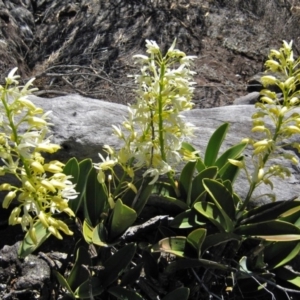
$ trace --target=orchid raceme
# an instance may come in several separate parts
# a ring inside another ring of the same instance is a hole
[[[295,60],[293,55],[292,42],[288,43],[284,41],[283,46],[279,51],[275,50],[271,50],[269,57],[265,64],[267,71],[273,72],[274,76],[266,75],[261,78],[264,88],[261,92],[261,102],[256,103],[257,111],[252,115],[253,123],[252,132],[260,132],[261,138],[257,140],[250,140],[250,143],[253,147],[253,161],[255,168],[254,173],[250,177],[247,171],[250,188],[247,196],[241,208],[242,211],[247,205],[255,188],[262,183],[267,184],[274,188],[270,178],[276,176],[283,178],[290,175],[290,171],[283,166],[277,165],[266,166],[267,161],[276,156],[280,155],[280,148],[289,146],[299,151],[299,145],[293,141],[289,142],[286,140],[300,133],[300,113],[293,111],[299,103],[300,92],[296,87],[300,81],[300,74],[299,67],[300,59]],[[298,159],[294,154],[284,156],[285,159],[289,160],[294,164],[298,164]],[[271,84],[279,87],[280,93],[275,93],[268,88]],[[266,117],[273,123],[273,128],[267,125]],[[242,168],[246,169],[245,164]]]
[[[189,69],[195,56],[187,56],[181,51],[175,48],[175,41],[164,56],[159,47],[155,41],[146,40],[147,51],[148,55],[135,55],[134,58],[137,63],[141,65],[141,73],[134,78],[138,86],[137,93],[137,102],[128,107],[128,117],[123,123],[123,128],[115,126],[113,128],[115,135],[124,142],[124,146],[117,153],[111,152],[109,161],[113,161],[117,160],[125,172],[133,178],[134,171],[138,169],[145,168],[144,176],[149,176],[153,178],[150,184],[154,184],[160,175],[168,174],[171,179],[177,165],[186,157],[182,149],[182,142],[187,138],[193,135],[193,125],[186,121],[180,112],[191,109],[193,106],[192,99],[195,82],[191,80],[195,73]],[[103,161],[96,165],[99,170],[103,170],[107,160],[102,159]],[[191,155],[187,155],[188,159],[191,160]]]
[[[36,234],[34,224],[39,221],[47,228],[50,233],[61,239],[60,230],[66,234],[72,234],[67,225],[61,221],[54,218],[53,214],[59,212],[65,212],[70,216],[74,216],[73,212],[68,206],[68,201],[77,197],[77,194],[69,177],[63,173],[63,164],[58,161],[52,161],[46,164],[40,152],[45,152],[52,153],[60,149],[59,145],[52,144],[48,135],[49,129],[48,117],[50,113],[44,113],[42,109],[35,106],[27,97],[34,89],[30,89],[33,80],[30,80],[25,86],[20,88],[17,80],[19,76],[15,75],[16,67],[8,75],[5,86],[0,86],[1,103],[0,108],[0,156],[3,163],[0,169],[0,175],[13,174],[19,181],[21,186],[15,186],[5,183],[0,186],[0,190],[8,191],[2,204],[3,208],[8,208],[13,200],[17,200],[20,204],[12,211],[9,221],[10,225],[20,224],[24,231],[29,231],[29,234],[33,241],[36,242]]]

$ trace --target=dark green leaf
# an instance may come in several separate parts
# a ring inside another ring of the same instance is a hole
[[[201,222],[199,219],[201,216],[194,211],[196,210],[192,210],[190,209],[186,211],[179,214],[171,221],[170,226],[174,228],[180,228],[182,229],[199,227],[199,225],[205,225],[207,220],[202,217],[203,220]]]
[[[107,231],[103,223],[102,222],[98,224],[97,224],[95,228],[93,229],[92,238],[92,242],[96,245],[106,247],[108,246],[107,239]]]
[[[76,298],[85,299],[92,299],[92,297],[97,296],[103,293],[104,289],[104,288],[100,279],[96,277],[92,277],[88,279],[81,285],[76,289],[75,294]]]
[[[228,162],[222,169],[221,168],[218,174],[222,179],[223,181],[228,180],[233,184],[239,173],[240,169],[240,168]],[[244,159],[244,157],[242,156],[235,159],[238,161],[243,161]]]
[[[147,278],[151,280],[152,279],[158,280],[159,278],[159,272],[158,263],[156,258],[154,258],[153,254],[148,251],[149,250],[144,250],[142,254],[142,258],[144,265],[144,271]]]
[[[72,181],[72,183],[77,185],[78,183],[79,173],[79,166],[78,162],[76,158],[70,158],[64,167],[63,171],[65,175],[70,175],[73,177],[69,179]],[[79,194],[76,199],[74,199],[68,203],[69,206],[73,211],[76,215],[79,205]],[[76,191],[78,192],[77,186],[76,187]]]
[[[88,271],[83,265],[87,266],[91,266],[91,261],[90,256],[86,248],[82,247],[79,247],[76,254],[76,259],[73,267],[70,272],[70,274],[67,280],[69,286],[70,286],[71,290],[75,291],[78,287],[80,285],[89,277],[89,273]]]
[[[195,170],[196,162],[197,161],[189,161],[184,167],[180,175],[179,183],[179,187],[180,191],[184,194],[182,196],[186,198],[186,203],[189,207],[191,204],[191,197],[192,183]]]
[[[213,179],[216,177],[218,170],[216,167],[210,167],[204,170],[200,173],[196,175],[192,182],[192,188],[191,195],[192,203],[196,200],[199,195],[205,191],[203,184],[203,179],[208,178]]]
[[[189,289],[185,287],[181,287],[174,290],[167,295],[163,298],[161,299],[164,300],[188,300],[190,292],[190,290]]]
[[[196,251],[197,257],[198,258],[200,258],[201,252],[201,247],[206,237],[206,234],[207,230],[203,228],[199,228],[194,230],[187,236],[187,244],[191,245]]]
[[[300,243],[296,241],[291,241],[293,242],[280,242],[266,243],[267,245],[265,246],[264,253],[264,259],[265,261],[268,265],[268,269],[274,269],[285,265],[299,254],[300,247]]]
[[[204,241],[202,247],[203,252],[211,247],[213,247],[218,246],[224,243],[227,243],[234,240],[239,242],[243,239],[240,236],[233,233],[215,233],[217,234],[208,235]]]
[[[236,160],[241,154],[244,150],[247,145],[247,143],[240,143],[233,146],[228,149],[216,160],[215,165],[216,166],[221,170],[226,167],[226,165],[230,164],[228,161],[228,159],[234,159]]]
[[[294,272],[290,269],[283,267],[282,268],[278,268],[275,272],[276,276],[283,280],[284,281],[286,281],[293,285],[297,287],[299,291],[300,285],[300,278],[299,274]]]
[[[207,201],[202,201],[194,204],[194,209],[198,212],[203,216],[205,217],[213,224],[222,232],[226,232],[227,228],[227,225],[225,220],[219,209],[218,209],[214,203],[206,202]]]
[[[85,240],[88,244],[91,243],[92,243],[93,239],[93,232],[94,228],[88,224],[87,220],[84,220],[83,226],[82,230],[83,228],[83,235]]]
[[[118,199],[115,204],[114,208],[112,212],[111,222],[108,226],[109,240],[112,241],[126,231],[135,221],[137,217],[137,214],[135,210],[127,206],[122,203],[121,199]]]
[[[128,290],[122,287],[118,286],[113,286],[115,287],[112,287],[107,291],[111,294],[121,300],[126,300],[124,299],[133,300],[143,300],[143,299],[137,292]]]
[[[204,179],[203,182],[205,188],[212,198],[217,207],[220,209],[220,213],[222,213],[225,220],[229,218],[227,226],[227,229],[231,231],[233,227],[233,223],[235,219],[236,211],[234,204],[233,196],[227,189],[223,184],[215,180],[208,179]]]
[[[225,123],[215,130],[215,131],[210,138],[209,143],[208,141],[207,147],[205,152],[204,163],[206,167],[213,166],[215,165],[217,157],[218,154],[221,146],[226,136],[229,127],[229,123]]]
[[[42,224],[39,220],[33,226],[35,229],[37,241],[37,244],[34,243],[31,238],[29,234],[29,232],[27,232],[18,250],[18,256],[22,258],[24,258],[28,255],[35,251],[51,234],[48,231]]]
[[[97,174],[95,168],[92,168],[89,173],[87,181],[86,189],[85,210],[85,217],[92,226],[96,226],[96,225],[100,220],[101,213],[105,211],[108,205],[108,193],[105,184],[100,184],[97,179]]]
[[[283,221],[275,220],[260,222],[255,224],[243,225],[235,229],[235,233],[243,235],[248,236],[258,237],[270,241],[293,241],[300,240],[300,229],[292,224]]]
[[[76,299],[74,292],[73,292],[64,276],[60,274],[60,273],[55,270],[53,270],[53,272],[55,276],[59,282],[60,285],[68,291],[68,296],[73,297],[71,298]]]
[[[130,263],[134,255],[136,250],[136,246],[133,242],[124,246],[113,255],[107,260],[103,263],[104,269],[102,273],[101,271],[101,277],[103,281],[103,285],[106,287],[113,283],[124,270]]]
[[[120,284],[122,286],[126,286],[135,283],[139,278],[143,267],[143,263],[141,263],[137,265],[136,266],[129,270],[123,275],[122,280]]]

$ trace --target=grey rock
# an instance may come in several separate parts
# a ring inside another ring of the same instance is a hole
[[[258,101],[260,94],[259,92],[252,92],[244,96],[242,96],[234,100],[233,105],[241,105],[254,104]]]
[[[21,243],[19,242],[11,246],[4,246],[0,251],[0,280],[2,283],[6,283],[6,286],[1,285],[0,299],[20,299],[17,297],[29,297],[33,295],[40,297],[39,299],[48,299],[49,295],[49,288],[46,287],[50,284],[50,268],[46,262],[34,255],[29,255],[23,260],[18,258],[18,249]]]
[[[48,99],[31,96],[30,98],[37,106],[42,107],[46,111],[50,110],[54,112],[52,113],[53,133],[53,141],[61,145],[62,149],[57,152],[58,153],[51,157],[65,161],[69,158],[74,156],[80,159],[91,157],[94,162],[99,162],[98,153],[102,151],[103,145],[107,144],[117,149],[121,146],[120,142],[112,133],[112,124],[116,125],[121,124],[127,114],[127,107],[123,105],[84,97],[77,95],[66,96]],[[222,151],[239,142],[244,138],[251,136],[252,121],[251,116],[255,110],[254,105],[234,105],[232,106],[222,107],[207,109],[196,109],[183,113],[187,120],[196,126],[195,137],[190,141],[196,149],[200,150],[201,156],[205,151],[206,146],[210,137],[217,127],[226,122],[230,123],[230,129],[226,139],[223,144]],[[300,194],[300,172],[299,165],[293,165],[288,161],[278,158],[274,162],[282,164],[290,169],[292,173],[290,177],[285,180],[277,179],[273,180],[275,190],[271,191],[268,186],[260,186],[256,192],[256,196],[273,192],[276,194],[278,200],[284,200]],[[248,185],[245,174],[241,171],[239,179],[235,183],[236,192],[243,198],[246,196]],[[249,163],[249,173],[253,171],[250,160],[251,156],[251,150],[247,149],[244,154]],[[283,151],[291,153],[290,148]]]

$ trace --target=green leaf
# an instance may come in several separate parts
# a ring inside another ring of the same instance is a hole
[[[300,278],[299,274],[298,274],[294,272],[290,269],[283,267],[282,268],[278,268],[275,272],[276,276],[280,278],[281,280],[286,281],[295,286],[298,288],[300,288]]]
[[[247,143],[240,143],[233,146],[228,149],[216,160],[215,165],[216,166],[221,170],[226,168],[226,165],[231,165],[228,161],[228,159],[237,159],[241,154],[244,150],[247,145]],[[222,174],[224,171],[220,173]]]
[[[181,287],[174,290],[167,295],[163,298],[161,299],[164,300],[188,300],[190,292],[191,291],[187,288],[185,287]]]
[[[137,214],[135,210],[127,206],[122,203],[121,199],[118,199],[115,204],[115,206],[112,212],[111,222],[108,226],[109,240],[112,241],[126,231],[135,221],[137,217]]]
[[[85,240],[88,244],[92,243],[93,239],[93,230],[94,228],[88,224],[87,220],[84,220],[83,227],[83,235]]]
[[[278,268],[278,267],[286,265],[289,262],[299,254],[300,248],[300,243],[296,241],[293,241],[289,242],[276,242],[270,243],[272,242],[266,243],[266,245],[264,251],[264,259],[267,264],[268,264],[268,268],[269,270]]]
[[[215,131],[210,138],[209,143],[208,141],[207,147],[205,152],[204,163],[207,167],[215,165],[217,157],[218,154],[221,146],[226,136],[229,127],[229,123],[225,123],[215,130]]]
[[[203,179],[208,178],[213,179],[217,176],[218,170],[218,168],[216,167],[210,167],[197,174],[195,177],[192,181],[192,185],[191,198],[193,203],[201,193],[202,194],[205,189],[203,185]]]
[[[197,255],[197,258],[200,258],[201,252],[201,247],[206,237],[207,230],[203,228],[199,228],[192,231],[187,237],[187,244],[191,245],[196,251]]]
[[[227,230],[230,231],[233,229],[236,212],[236,209],[235,209],[233,196],[227,189],[223,184],[215,180],[208,179],[204,179],[203,182],[205,188],[212,198],[214,202],[219,209],[227,223]]]
[[[137,215],[138,216],[139,216],[147,202],[152,192],[154,185],[149,185],[149,183],[152,179],[151,177],[147,177],[143,179],[141,185],[138,190],[138,192],[134,199],[133,204],[131,207],[134,209]]]
[[[136,251],[136,246],[133,242],[124,246],[113,255],[107,260],[103,263],[104,270],[101,273],[101,278],[103,281],[103,285],[106,287],[113,283],[124,270],[130,263]]]
[[[87,181],[86,188],[85,208],[85,217],[92,226],[96,226],[96,225],[100,220],[101,213],[105,211],[108,205],[108,193],[105,184],[100,184],[97,179],[97,174],[95,168],[92,168],[89,173]]]
[[[91,266],[91,261],[90,256],[86,248],[82,246],[78,248],[76,255],[76,259],[73,268],[71,269],[70,274],[67,280],[68,284],[73,291],[77,289],[89,276],[89,273],[87,269],[83,267],[83,265],[87,266]]]
[[[276,218],[282,217],[282,218],[286,217],[291,213],[292,213],[294,208],[297,212],[300,207],[300,201],[275,201],[277,202],[273,202],[265,204],[250,210],[247,213],[243,214],[239,221],[240,224],[245,224],[256,223],[271,220],[278,219]]]
[[[201,215],[205,217],[213,224],[222,232],[226,232],[227,228],[227,225],[225,220],[219,209],[218,209],[214,203],[206,202],[207,201],[202,201],[194,204],[194,209],[201,214]]]
[[[201,216],[194,211],[196,210],[192,210],[190,209],[186,211],[179,214],[171,221],[170,226],[174,228],[178,228],[183,229],[199,227],[199,225],[205,225],[206,223],[206,219],[202,217],[203,220],[200,221]]]
[[[125,286],[132,284],[138,280],[142,271],[143,267],[143,263],[140,263],[131,269],[126,272],[122,277],[122,281],[121,281],[120,285]]]
[[[240,168],[228,162],[222,169],[220,169],[219,173],[218,173],[220,177],[221,177],[223,181],[228,180],[233,184],[239,173],[240,169]],[[244,157],[242,156],[235,159],[238,161],[243,161],[244,159]]]
[[[184,167],[180,175],[179,184],[179,189],[184,193],[182,197],[186,197],[186,203],[189,207],[191,204],[191,199],[192,183],[195,170],[196,162],[197,161],[189,161]],[[183,192],[182,190],[183,188]]]
[[[106,247],[108,246],[107,239],[107,231],[103,223],[102,222],[98,224],[97,224],[95,228],[93,230],[92,239],[92,243],[99,246]]]
[[[39,220],[33,226],[35,229],[37,241],[37,244],[34,243],[31,238],[29,234],[29,232],[27,232],[18,250],[18,255],[19,257],[24,258],[28,255],[35,251],[51,234],[48,231],[42,224]]]
[[[183,259],[179,259],[169,264],[165,269],[165,274],[168,275],[179,271],[185,269],[193,268],[202,267],[209,269],[215,269],[225,271],[233,271],[235,270],[226,265],[212,261],[204,259],[193,259],[185,258]]]
[[[91,159],[83,159],[79,164],[79,176],[78,181],[76,187],[76,191],[80,193],[77,199],[76,198],[77,206],[77,210],[75,211],[75,215],[76,214],[78,210],[84,208],[83,206],[83,202],[86,197],[86,188],[88,176],[89,173],[93,167]],[[69,203],[71,202],[70,200]]]
[[[96,277],[91,277],[88,279],[76,289],[75,294],[76,298],[85,299],[92,299],[92,296],[97,296],[103,293],[104,289],[104,288],[100,279]]]
[[[270,221],[260,222],[258,223],[239,226],[239,227],[235,229],[235,233],[247,236],[251,236],[261,238],[268,241],[293,241],[300,240],[300,229],[297,227],[290,223],[278,220],[272,220]]]
[[[184,237],[179,236],[175,237],[171,237],[165,238],[161,240],[156,244],[152,247],[152,251],[155,252],[164,252],[173,254],[180,257],[184,257],[185,251],[186,242],[186,238]]]
[[[236,241],[241,242],[242,238],[242,237],[233,233],[215,233],[217,234],[208,235],[204,241],[202,246],[202,250],[203,252],[210,248],[211,247],[215,247],[220,245],[224,243],[227,243],[231,241]]]
[[[78,162],[76,158],[71,158],[71,160],[70,158],[64,167],[63,172],[63,173],[67,175],[71,175],[72,177],[70,179],[72,183],[77,185],[79,176],[79,166]],[[78,203],[79,195],[78,195],[76,199],[74,199],[68,203],[69,206],[73,211],[76,215],[78,209],[80,205],[80,203]],[[77,187],[76,190],[78,193]]]
[[[52,270],[55,276],[59,282],[60,285],[68,291],[67,295],[73,298],[74,299],[76,299],[74,292],[73,292],[64,276],[60,274],[60,273],[55,270]]]
[[[143,300],[143,299],[137,292],[128,290],[122,287],[118,286],[114,286],[109,289],[108,292],[119,299],[124,300],[128,299],[129,300]]]

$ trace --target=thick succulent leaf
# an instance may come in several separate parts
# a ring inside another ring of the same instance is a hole
[[[78,188],[77,187],[80,170],[79,171],[79,166],[78,162],[76,158],[71,158],[71,160],[70,158],[64,167],[63,172],[63,173],[67,175],[71,175],[73,177],[69,179],[71,180],[73,184],[76,184],[76,191],[79,192]],[[78,195],[76,199],[74,199],[68,203],[70,208],[74,211],[75,215],[76,214],[79,208],[80,204],[80,196]]]
[[[67,295],[70,297],[74,299],[76,299],[74,292],[73,292],[68,283],[65,277],[55,270],[52,270],[60,285],[68,291]]]
[[[297,256],[300,250],[300,242],[294,241],[290,241],[292,242],[279,242],[267,243],[264,250],[264,259],[265,261],[268,265],[268,269],[275,269],[281,266],[285,265],[290,261]]]
[[[276,269],[275,272],[276,276],[282,280],[287,282],[293,285],[299,289],[300,287],[300,278],[299,274],[295,272],[290,269],[283,267]]]
[[[135,195],[132,205],[131,204],[132,209],[134,209],[137,215],[138,216],[139,216],[146,204],[152,192],[154,185],[150,185],[149,183],[152,179],[151,177],[147,177],[143,179],[140,187],[139,187],[137,195]]]
[[[181,236],[177,236],[175,237],[171,237],[165,238],[161,240],[156,244],[152,247],[152,252],[161,252],[170,253],[180,257],[184,257],[185,256],[186,238],[186,237]]]
[[[71,290],[75,291],[89,276],[89,274],[88,270],[84,267],[82,266],[89,266],[91,265],[91,261],[90,256],[86,248],[81,246],[82,247],[79,247],[76,253],[76,257],[74,265],[70,272],[70,274],[67,280],[69,286],[70,286]]]
[[[193,203],[197,198],[200,195],[205,191],[205,189],[203,185],[203,179],[208,178],[213,179],[217,176],[218,170],[216,167],[210,167],[197,174],[195,177],[192,181],[192,183],[191,198]]]
[[[88,244],[92,243],[93,239],[93,232],[94,228],[88,224],[87,220],[84,220],[83,226],[82,230],[83,228],[83,235],[85,240]]]
[[[194,230],[187,236],[187,238],[186,242],[194,248],[195,251],[196,249],[197,258],[200,258],[201,252],[201,248],[204,241],[206,237],[207,230],[203,228],[199,228]]]
[[[176,194],[173,187],[169,182],[159,181],[157,182],[156,182],[153,188],[152,193],[155,194],[166,197],[176,197]]]
[[[183,197],[186,198],[186,202],[188,206],[191,204],[191,199],[192,185],[194,173],[195,171],[196,161],[189,161],[184,167],[180,175],[179,184],[179,188],[181,192]]]
[[[222,213],[224,217],[224,218],[227,222],[227,228],[230,232],[234,226],[234,222],[236,214],[235,204],[234,201],[233,196],[223,184],[215,180],[208,179],[204,179],[203,182],[205,188],[212,198],[216,206],[220,209],[220,213]]]
[[[190,290],[188,288],[184,287],[181,287],[174,290],[167,295],[163,298],[161,299],[164,300],[188,300],[189,298]]]
[[[242,237],[233,233],[215,233],[217,234],[208,235],[204,241],[202,246],[202,250],[203,252],[210,248],[211,247],[215,247],[227,242],[234,241],[241,242],[242,238]]]
[[[265,204],[250,210],[246,213],[242,215],[242,216],[239,220],[239,224],[248,224],[261,222],[270,220],[274,220],[278,218],[282,218],[286,217],[292,213],[294,210],[295,214],[300,208],[300,201],[275,201],[277,202],[273,202]]]
[[[261,238],[270,241],[293,241],[300,240],[300,229],[292,224],[290,223],[278,220],[270,220],[272,221],[259,222],[259,223],[243,225],[236,228],[235,233],[240,235],[251,236]]]
[[[129,270],[122,276],[122,280],[120,284],[122,286],[124,286],[132,284],[138,280],[142,271],[143,267],[143,263],[140,263]]]
[[[119,275],[125,270],[132,260],[134,255],[135,255],[136,250],[136,246],[133,242],[124,246],[120,249],[113,255],[107,260],[103,263],[104,270],[101,273],[100,277],[102,280],[103,285],[106,287],[108,286],[116,280],[117,280]]]
[[[125,288],[119,286],[115,286],[110,288],[109,287],[108,291],[110,294],[114,296],[118,299],[122,300],[126,299],[135,300],[143,300],[143,299],[137,292],[125,289]]]
[[[27,232],[23,240],[22,241],[20,246],[18,250],[18,256],[22,258],[24,258],[28,255],[35,251],[51,234],[42,224],[39,220],[32,226],[35,228],[37,243],[34,243],[31,238],[29,234],[29,232]]]
[[[102,222],[98,224],[97,224],[95,228],[93,229],[92,238],[92,243],[99,246],[106,247],[108,246],[107,237],[107,231],[103,223]]]
[[[153,253],[150,253],[147,249],[142,252],[142,259],[144,267],[144,272],[148,280],[154,279],[155,280],[159,280],[159,273],[160,275],[159,268],[157,258],[154,257]]]
[[[225,220],[223,215],[214,203],[207,202],[205,201],[201,201],[203,202],[198,202],[194,204],[194,209],[207,219],[213,224],[222,232],[226,232],[227,228],[227,224]]]
[[[233,146],[228,149],[216,160],[215,165],[216,166],[221,170],[227,165],[231,163],[228,162],[228,159],[237,159],[241,154],[244,150],[246,148],[247,144],[242,142]]]
[[[100,279],[96,277],[91,277],[88,279],[76,289],[75,294],[76,298],[85,299],[93,299],[94,296],[97,296],[103,293],[104,289],[105,290]]]
[[[229,180],[232,184],[234,183],[239,173],[240,169],[240,168],[228,162],[222,169],[220,169],[219,173],[218,173],[221,178],[225,181],[225,180]],[[244,157],[242,156],[235,159],[238,161],[243,161],[244,159]]]
[[[126,231],[135,221],[137,217],[137,214],[135,210],[127,206],[122,203],[121,199],[118,199],[115,204],[114,208],[112,212],[112,217],[110,218],[111,222],[108,226],[109,240],[112,241]]]
[[[206,224],[206,220],[203,216],[201,221],[201,214],[199,217],[199,214],[194,210],[193,210],[190,209],[186,211],[179,214],[171,221],[170,226],[174,228],[179,228],[183,229],[199,227],[199,225],[204,225]]]
[[[92,168],[89,173],[86,186],[86,196],[84,204],[85,212],[85,217],[92,226],[96,226],[96,225],[100,220],[101,213],[106,210],[106,208],[108,205],[108,194],[107,189],[105,184],[100,184],[97,179],[97,174],[95,168]]]
[[[193,268],[202,267],[209,269],[215,269],[225,271],[233,271],[235,270],[226,265],[212,261],[204,259],[195,259],[186,258],[182,259],[179,259],[171,263],[166,267],[164,271],[166,275],[169,275],[178,271],[185,269]]]
[[[209,143],[208,141],[207,147],[205,152],[204,163],[207,167],[215,165],[218,154],[221,146],[226,136],[229,127],[229,123],[225,123],[215,130],[215,131],[210,138]]]
[[[174,208],[177,212],[178,208],[182,211],[186,210],[190,207],[182,200],[174,197],[170,197],[162,196],[161,198],[166,201],[169,202],[170,208],[170,209]]]

